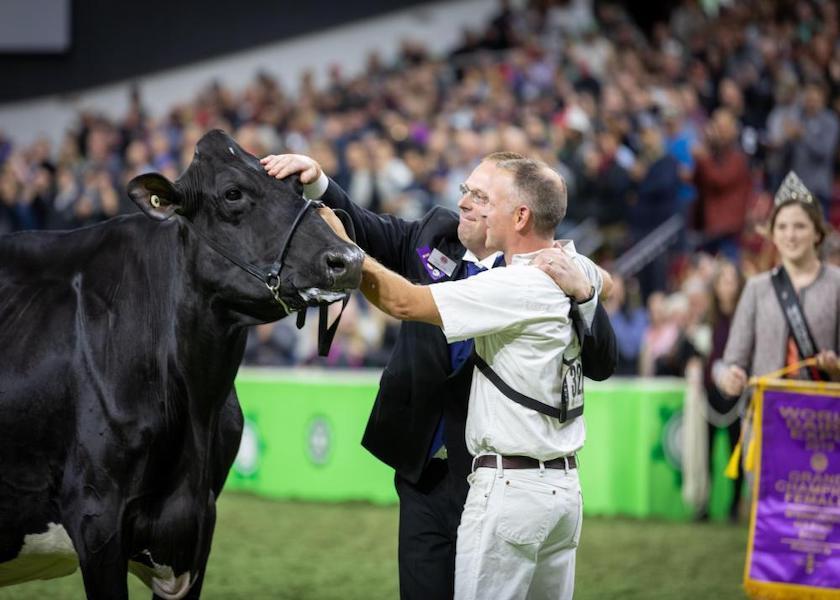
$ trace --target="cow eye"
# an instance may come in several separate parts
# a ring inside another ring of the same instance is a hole
[[[240,189],[236,188],[232,188],[225,191],[225,196],[226,200],[231,201],[236,201],[242,198],[242,193]]]

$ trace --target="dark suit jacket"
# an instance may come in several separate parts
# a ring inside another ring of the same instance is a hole
[[[379,459],[394,468],[400,476],[417,483],[427,462],[429,448],[442,415],[445,423],[444,437],[451,473],[462,479],[465,486],[471,460],[465,446],[465,424],[473,364],[470,360],[454,373],[451,366],[449,348],[441,329],[436,325],[407,321],[402,323],[394,351],[382,375],[379,390],[361,444]],[[354,205],[340,187],[332,181],[321,199],[330,207],[344,210],[350,215],[358,246],[391,270],[418,284],[428,284],[451,279],[445,275],[435,281],[424,266],[418,248],[436,249],[457,262],[452,279],[461,279],[466,275],[461,259],[465,250],[457,236],[458,214],[437,206],[419,220],[408,222],[389,215],[379,215]],[[582,357],[584,375],[597,380],[604,380],[613,373],[617,362],[617,347],[614,334],[606,312],[599,304],[590,332],[583,340]]]

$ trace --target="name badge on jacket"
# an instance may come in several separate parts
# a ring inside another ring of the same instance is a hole
[[[456,263],[438,250],[426,246],[421,248],[417,248],[417,252],[424,267],[433,281],[438,281],[445,275],[451,277],[455,269]]]

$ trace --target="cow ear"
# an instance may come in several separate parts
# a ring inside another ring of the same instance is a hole
[[[147,215],[156,220],[165,220],[171,217],[181,205],[181,196],[174,184],[165,177],[157,173],[147,173],[135,177],[128,183],[127,190],[130,197]]]

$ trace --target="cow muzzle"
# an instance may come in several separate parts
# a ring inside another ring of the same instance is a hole
[[[348,290],[358,288],[361,282],[362,274],[362,263],[365,255],[357,246],[348,245],[340,249],[332,249],[325,252],[321,259],[326,276],[332,282],[331,289],[336,290]]]
[[[300,297],[307,303],[330,303],[341,299],[351,290],[359,287],[362,275],[362,264],[365,254],[357,247],[350,244],[342,248],[332,248],[327,250],[321,255],[319,267],[327,284],[323,287],[311,287],[299,291]]]

